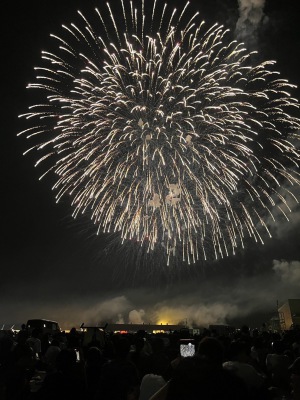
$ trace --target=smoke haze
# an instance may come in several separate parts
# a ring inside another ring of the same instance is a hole
[[[265,5],[265,0],[239,0],[239,17],[237,21],[235,30],[236,36],[238,40],[244,41],[248,44],[254,45],[257,40],[257,31],[264,20],[264,14],[263,10]]]
[[[264,313],[268,315],[276,312],[276,305],[277,299],[281,305],[287,300],[285,293],[289,292],[289,298],[299,298],[300,274],[300,261],[272,260],[271,271],[262,275],[240,278],[232,284],[217,279],[200,283],[194,282],[175,285],[165,291],[155,291],[150,288],[146,289],[124,289],[122,295],[118,296],[107,292],[104,299],[95,294],[80,301],[74,297],[70,303],[67,299],[58,303],[56,299],[46,301],[42,304],[21,303],[13,299],[7,303],[3,304],[7,312],[14,316],[13,321],[1,321],[1,323],[25,322],[30,318],[47,318],[57,320],[63,328],[78,327],[83,322],[87,325],[101,325],[107,322],[116,323],[167,323],[171,324],[186,323],[190,326],[198,326],[205,327],[210,324],[235,323],[244,323],[251,321],[256,324],[267,322],[253,316]]]

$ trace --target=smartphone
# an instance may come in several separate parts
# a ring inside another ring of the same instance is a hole
[[[183,357],[193,357],[195,354],[195,345],[192,339],[185,339],[180,341],[180,356]]]

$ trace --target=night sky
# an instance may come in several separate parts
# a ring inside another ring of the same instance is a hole
[[[34,167],[37,156],[34,152],[26,156],[21,155],[28,147],[25,137],[17,137],[17,133],[25,127],[17,116],[27,111],[31,94],[25,86],[34,79],[33,67],[39,64],[41,50],[49,48],[49,33],[57,33],[61,24],[71,22],[78,8],[87,16],[93,13],[94,5],[100,8],[104,1],[62,0],[30,0],[18,4],[5,0],[2,22],[2,82],[1,211],[1,232],[0,325],[20,324],[31,318],[44,318],[57,320],[64,328],[107,321],[120,322],[163,322],[176,323],[187,320],[203,326],[212,323],[248,324],[253,327],[260,325],[276,312],[276,303],[283,304],[287,298],[300,298],[300,248],[299,244],[300,208],[295,206],[288,223],[281,219],[270,227],[274,238],[266,240],[264,246],[250,242],[245,250],[239,249],[238,254],[217,262],[201,263],[194,266],[176,265],[171,269],[161,264],[158,258],[145,262],[135,257],[133,247],[107,249],[109,238],[103,235],[96,237],[89,221],[83,217],[75,221],[71,218],[71,210],[66,201],[56,204],[52,188],[54,177],[37,180],[44,170]],[[300,86],[300,30],[297,0],[266,0],[259,23],[251,33],[242,37],[249,49],[258,49],[260,61],[271,59],[277,60],[277,70],[293,84]],[[217,22],[234,31],[240,14],[237,0],[191,0],[192,8],[200,11],[208,25]],[[300,99],[300,89],[294,89],[293,96]],[[180,1],[168,0],[168,4],[180,5]]]

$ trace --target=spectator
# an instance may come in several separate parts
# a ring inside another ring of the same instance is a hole
[[[224,348],[220,341],[216,338],[214,337],[204,337],[200,342],[198,348],[198,355],[202,358],[206,359],[209,362],[218,367],[222,367],[223,360],[224,354]]]
[[[154,374],[146,374],[143,378],[140,387],[140,391],[139,400],[147,400],[166,384],[165,380],[162,376]]]
[[[41,359],[41,341],[39,337],[39,330],[36,328],[34,328],[32,332],[30,337],[26,340],[27,344],[32,348],[36,361],[37,360]]]
[[[53,371],[55,370],[56,362],[57,357],[61,350],[59,345],[59,341],[57,339],[53,339],[45,354],[45,361],[47,366],[47,370],[49,371]]]
[[[170,361],[168,357],[165,352],[164,343],[163,339],[160,337],[154,337],[151,341],[152,354],[149,355],[146,360],[146,373],[151,374],[159,375],[166,379],[168,374],[168,371],[170,367]]]
[[[289,367],[289,371],[291,375],[290,380],[291,385],[292,389],[292,399],[295,400],[300,400],[300,357],[299,357],[297,358],[296,358],[292,365]]]
[[[229,353],[230,360],[223,363],[223,368],[241,379],[245,384],[247,386],[248,392],[251,398],[262,398],[263,395],[266,394],[265,389],[265,376],[257,372],[255,368],[251,365],[250,358],[250,349],[247,343],[240,340],[238,340],[231,343]]]
[[[30,388],[29,383],[32,376],[33,376],[36,364],[36,360],[34,352],[27,342],[27,339],[25,335],[18,335],[17,337],[18,343],[10,348],[10,357],[6,361],[5,370],[3,371],[4,379],[5,400],[27,400],[30,396]]]
[[[72,327],[69,333],[67,338],[68,344],[68,348],[75,349],[80,347],[81,346],[80,339],[79,335],[75,327]]]
[[[63,349],[58,353],[56,360],[56,369],[54,372],[47,374],[41,388],[36,392],[36,400],[66,400],[64,399],[81,400],[85,395],[85,391],[84,376],[80,374],[80,370],[76,366],[76,352],[72,349]]]
[[[87,352],[86,356],[85,367],[84,366],[88,398],[93,399],[100,388],[99,385],[103,366],[107,361],[103,356],[102,351],[97,347],[90,347]]]
[[[145,339],[139,335],[135,335],[133,344],[132,349],[129,354],[130,358],[130,359],[135,365],[138,371],[140,381],[141,381],[145,374],[149,372],[147,368],[147,360],[149,356],[148,354],[147,354],[143,351],[145,342]]]
[[[272,343],[272,352],[266,355],[266,363],[267,371],[271,377],[271,381],[272,385],[281,389],[287,390],[289,386],[289,372],[288,368],[290,364],[290,360],[288,356],[284,354],[285,347],[282,340],[277,340]]]
[[[34,352],[25,338],[20,336],[18,339],[19,340],[16,346],[12,349],[11,356],[11,365],[14,366],[18,366],[26,370],[31,370],[32,372],[35,368],[36,364],[36,356]]]
[[[219,400],[247,400],[247,392],[240,380],[232,376],[222,369],[206,359],[199,356],[192,357],[188,357],[181,360],[178,366],[174,371],[174,375],[168,384],[166,400],[196,400],[200,399]]]
[[[6,375],[5,390],[5,395],[4,400],[31,400],[31,395],[29,383],[31,377],[23,366],[15,365],[8,370]]]
[[[170,376],[170,372],[171,366],[170,361],[168,357],[165,352],[165,343],[162,337],[154,337],[151,341],[152,354],[149,355],[145,360],[145,369],[146,373],[143,378],[141,383],[140,390],[140,400],[145,400],[149,399],[152,395],[165,385],[167,380]]]
[[[114,358],[103,366],[100,385],[100,390],[96,399],[115,400],[137,400],[139,395],[139,383],[140,385],[138,374],[136,367],[129,359],[130,341],[125,337],[114,336],[114,345],[115,353]]]

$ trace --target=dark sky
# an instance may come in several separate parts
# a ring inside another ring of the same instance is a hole
[[[273,239],[267,240],[265,246],[250,244],[246,249],[235,256],[219,262],[199,264],[192,267],[184,265],[171,269],[159,264],[157,258],[147,263],[139,263],[131,253],[132,249],[126,251],[113,249],[112,253],[105,251],[106,237],[95,237],[87,220],[72,221],[70,207],[63,202],[56,205],[52,190],[53,178],[38,181],[42,171],[34,167],[36,154],[22,156],[27,147],[26,138],[17,138],[17,134],[23,127],[18,115],[26,112],[30,101],[30,94],[26,86],[34,77],[33,67],[39,64],[40,53],[49,42],[49,34],[56,32],[62,23],[70,23],[77,9],[85,11],[86,16],[93,12],[94,4],[100,8],[104,1],[63,0],[30,0],[18,4],[5,0],[2,22],[2,89],[1,203],[2,215],[1,232],[0,324],[19,324],[30,318],[46,318],[58,320],[64,327],[79,326],[81,322],[92,323],[109,320],[154,322],[159,321],[174,323],[187,319],[201,324],[225,322],[259,324],[266,321],[276,308],[276,301],[282,303],[289,298],[300,298],[300,248],[299,243],[300,209],[295,207],[289,224],[282,221],[272,227]],[[282,76],[299,86],[300,40],[299,13],[296,0],[266,0],[261,21],[251,35],[243,37],[250,49],[258,48],[260,60],[275,59]],[[233,0],[191,0],[192,6],[200,11],[207,22],[218,22],[233,30],[239,17],[238,2]],[[298,89],[292,94],[300,100],[300,93]]]

